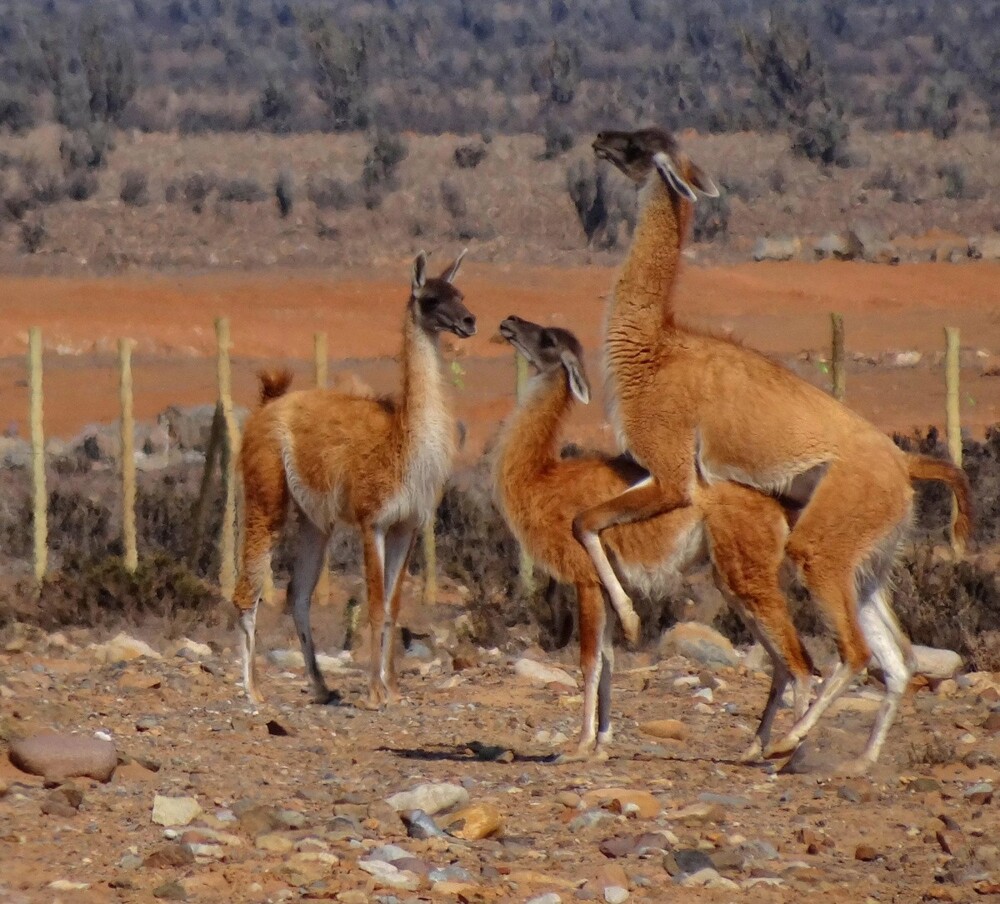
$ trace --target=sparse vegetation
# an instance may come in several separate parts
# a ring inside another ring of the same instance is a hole
[[[487,156],[487,147],[483,144],[463,144],[456,148],[454,152],[454,159],[457,166],[462,169],[471,169],[477,167]]]
[[[119,195],[122,202],[131,207],[142,207],[149,203],[148,179],[145,173],[131,168],[123,173]]]
[[[288,217],[292,211],[294,206],[294,182],[293,177],[290,171],[286,169],[280,172],[275,182],[275,196],[280,216],[284,218]]]

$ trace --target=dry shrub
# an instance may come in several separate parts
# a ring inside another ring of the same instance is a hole
[[[158,553],[140,558],[135,574],[128,573],[119,557],[92,558],[74,555],[66,558],[61,568],[36,587],[33,580],[24,580],[16,587],[14,600],[5,600],[0,615],[0,623],[16,620],[50,631],[73,626],[114,628],[126,624],[134,625],[151,617],[169,620],[173,630],[180,633],[217,615],[223,603],[217,588],[197,577],[173,556]]]

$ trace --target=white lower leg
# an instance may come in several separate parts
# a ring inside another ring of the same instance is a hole
[[[599,578],[607,593],[611,605],[621,622],[627,639],[632,643],[636,643],[640,635],[640,620],[627,594],[612,567],[598,535],[593,533],[584,533],[581,542],[594,564]]]
[[[782,739],[770,745],[766,752],[766,756],[782,756],[793,752],[812,729],[829,706],[842,694],[856,674],[846,663],[840,662],[829,680],[824,685],[818,697],[791,729]]]
[[[257,688],[256,681],[254,658],[255,654],[255,623],[259,600],[250,609],[244,610],[240,613],[238,622],[240,631],[240,639],[242,674],[244,690],[250,700],[254,702],[260,702],[261,698]]]
[[[898,625],[888,623],[882,610],[888,607],[880,595],[884,592],[880,588],[860,606],[859,620],[862,630],[875,658],[883,670],[886,684],[886,694],[882,706],[877,714],[870,736],[860,759],[868,763],[874,763],[878,757],[912,675],[912,671],[897,641]]]

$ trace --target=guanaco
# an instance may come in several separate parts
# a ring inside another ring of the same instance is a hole
[[[903,453],[882,433],[844,405],[768,358],[736,343],[678,325],[672,298],[682,242],[697,195],[715,196],[719,192],[710,178],[681,151],[672,135],[656,128],[629,132],[602,132],[592,144],[597,157],[610,162],[640,186],[641,211],[631,246],[610,300],[604,341],[610,414],[621,442],[651,474],[616,497],[581,512],[574,521],[574,533],[590,555],[617,611],[632,608],[600,542],[601,531],[615,524],[638,521],[691,506],[699,472],[708,482],[734,481],[770,494],[783,494],[805,505],[789,536],[785,551],[836,634],[841,662],[812,705],[784,737],[764,752],[779,757],[793,752],[826,709],[875,655],[886,677],[886,694],[863,752],[844,771],[863,772],[876,761],[913,670],[912,652],[888,602],[888,582],[897,552],[911,522],[913,503],[912,479],[942,480],[950,485],[959,503],[954,535],[963,544],[970,532],[969,490],[965,473],[948,462]]]
[[[476,321],[454,283],[465,251],[435,279],[426,277],[427,254],[420,252],[413,263],[411,288],[403,322],[402,393],[398,399],[354,396],[320,388],[287,393],[290,374],[261,374],[261,404],[246,421],[239,461],[245,494],[243,561],[233,600],[239,613],[244,690],[252,701],[260,702],[254,665],[256,614],[273,545],[293,502],[298,514],[299,526],[288,593],[308,675],[318,702],[338,702],[340,694],[328,691],[316,661],[310,621],[310,604],[332,527],[337,521],[353,525],[361,536],[371,638],[369,705],[381,705],[398,694],[394,665],[395,626],[400,604],[400,577],[408,561],[417,530],[432,517],[455,453],[456,427],[446,396],[438,338],[445,330],[463,339],[476,333]]]
[[[572,518],[592,500],[613,498],[646,475],[632,459],[595,453],[564,460],[558,456],[558,438],[575,398],[586,405],[591,397],[579,342],[571,332],[510,316],[502,322],[499,333],[523,355],[536,373],[525,396],[504,427],[496,449],[494,464],[495,494],[504,517],[519,542],[551,576],[576,587],[581,667],[584,677],[584,715],[576,752],[559,759],[606,758],[612,734],[610,704],[613,663],[612,628],[600,581],[589,557],[573,536]],[[641,522],[612,526],[601,537],[614,559],[616,572],[630,585],[652,594],[665,589],[679,573],[710,559],[718,587],[766,650],[773,664],[771,687],[756,735],[742,759],[755,760],[768,742],[773,721],[787,683],[793,681],[795,715],[802,716],[808,704],[812,663],[793,625],[779,581],[788,529],[786,512],[778,500],[737,484],[725,482],[710,486],[695,484],[692,504]]]

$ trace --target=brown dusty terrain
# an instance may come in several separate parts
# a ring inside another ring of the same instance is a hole
[[[461,602],[477,589],[446,586],[439,606],[421,611],[418,579],[407,582],[403,623],[425,635],[426,654],[403,660],[404,703],[378,714],[352,707],[364,692],[363,649],[331,677],[348,705],[332,708],[310,704],[301,670],[261,661],[268,704],[255,713],[238,694],[234,632],[201,629],[196,639],[213,641],[213,652],[183,658],[154,623],[136,629],[165,657],[104,665],[89,648],[93,630],[23,637],[12,627],[0,639],[0,739],[51,729],[112,735],[124,760],[110,784],[74,780],[84,799],[75,814],[53,805],[41,779],[21,772],[0,755],[0,900],[15,902],[274,901],[517,901],[553,892],[562,900],[630,900],[795,902],[820,895],[832,902],[976,901],[1000,890],[1000,820],[993,796],[1000,759],[999,675],[970,675],[908,696],[881,763],[870,779],[836,779],[830,766],[860,748],[880,685],[856,688],[842,708],[822,721],[803,773],[775,775],[771,766],[736,764],[766,693],[767,677],[747,663],[713,672],[693,661],[622,652],[615,681],[616,754],[608,763],[558,766],[545,761],[577,731],[581,701],[576,688],[521,682],[511,667],[531,641],[515,631],[502,651],[477,650],[461,639]],[[120,334],[137,338],[136,412],[147,419],[168,405],[214,399],[213,316],[232,317],[238,403],[252,404],[256,367],[290,360],[306,382],[313,331],[327,331],[334,371],[352,370],[380,390],[397,385],[393,363],[409,263],[401,259],[376,282],[350,274],[279,274],[3,280],[0,417],[25,429],[23,353],[27,327],[40,324],[46,336],[46,427],[62,437],[117,414],[113,346]],[[1000,378],[987,376],[1000,354],[1000,273],[994,264],[936,265],[785,264],[686,269],[678,303],[692,323],[735,334],[823,383],[829,310],[843,311],[852,353],[847,400],[885,429],[907,429],[943,421],[942,326],[963,329],[963,422],[976,433],[1000,419]],[[513,377],[507,350],[488,341],[501,317],[511,312],[571,327],[596,348],[611,269],[528,269],[471,263],[459,280],[480,322],[480,335],[456,348],[456,403],[471,432],[465,455],[477,455],[510,404]],[[500,835],[485,840],[413,839],[383,799],[425,781],[463,784],[473,805],[494,805],[504,821]],[[206,813],[170,833],[150,819],[155,794],[195,798]],[[404,848],[412,875],[375,878],[360,865],[390,842]],[[670,876],[703,854],[730,884],[717,888],[686,887]],[[295,648],[291,620],[274,609],[262,615],[265,647]],[[344,635],[339,610],[316,611],[319,647],[336,653]],[[667,717],[684,722],[684,741],[659,740],[638,730],[643,722]],[[592,405],[566,437],[605,441],[599,405]],[[642,792],[602,808],[586,794],[616,787]],[[551,657],[529,646],[526,656],[554,659],[576,677],[575,648]],[[914,367],[889,366],[886,351],[923,353]]]
[[[89,423],[113,421],[118,412],[114,349],[118,336],[130,336],[138,341],[135,369],[136,415],[149,420],[168,405],[210,402],[215,398],[214,317],[228,315],[232,322],[236,404],[253,405],[256,369],[284,361],[299,370],[299,385],[309,385],[313,332],[327,332],[332,373],[353,371],[379,391],[393,391],[399,382],[389,358],[398,348],[401,311],[407,292],[409,260],[400,260],[373,280],[370,273],[275,271],[177,276],[151,275],[88,279],[9,277],[2,280],[0,315],[7,328],[0,338],[0,422],[26,432],[27,394],[24,354],[28,327],[41,325],[45,340],[46,431],[67,438]],[[828,383],[829,311],[844,313],[849,354],[847,402],[888,432],[944,423],[943,326],[958,326],[962,332],[962,420],[975,436],[1000,419],[1000,378],[987,375],[1000,364],[1000,265],[979,262],[965,265],[914,264],[889,267],[856,263],[785,263],[686,268],[679,288],[678,308],[689,323],[732,335],[779,358],[822,386]],[[469,263],[464,267],[459,281],[479,322],[479,334],[470,341],[449,343],[457,362],[453,371],[457,410],[469,429],[468,457],[476,457],[511,403],[513,374],[508,349],[489,342],[500,320],[510,312],[574,329],[589,350],[598,348],[606,294],[615,271],[605,267],[553,268]],[[571,433],[578,438],[603,442],[601,405],[584,410]],[[898,367],[891,354],[914,351],[922,356],[913,366]],[[591,381],[598,382],[598,357],[591,352]]]

